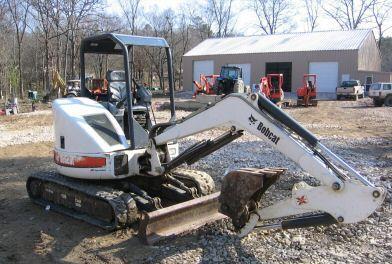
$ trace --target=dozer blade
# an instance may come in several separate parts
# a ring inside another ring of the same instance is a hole
[[[151,245],[159,241],[179,234],[188,231],[195,229],[204,225],[207,223],[213,222],[226,217],[226,216],[218,212],[219,205],[218,198],[221,192],[217,192],[212,194],[191,200],[171,206],[151,212],[143,212],[139,226],[139,237],[142,242],[146,244]]]

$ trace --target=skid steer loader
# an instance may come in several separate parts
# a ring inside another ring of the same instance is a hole
[[[293,228],[336,223],[353,223],[365,219],[383,202],[386,191],[375,186],[327,148],[312,134],[261,94],[229,94],[219,102],[179,120],[175,116],[172,60],[170,48],[164,39],[113,34],[104,34],[84,39],[81,44],[81,87],[82,97],[58,99],[53,104],[55,134],[54,159],[56,171],[38,173],[30,176],[26,184],[29,197],[36,203],[56,211],[110,230],[128,227],[139,220],[139,236],[144,242],[149,244],[224,217],[230,217],[240,236],[244,236],[256,228]],[[243,135],[244,131],[264,140],[270,145],[295,162],[303,169],[321,182],[319,186],[310,186],[302,181],[294,186],[290,197],[267,206],[262,206],[263,195],[286,170],[279,168],[246,168],[230,172],[223,179],[221,193],[216,192],[212,178],[206,172],[184,169],[181,164],[192,164]],[[139,46],[164,48],[166,52],[171,106],[171,119],[167,122],[158,124],[151,120],[150,94],[133,80],[132,58],[133,50]],[[100,101],[85,88],[85,53],[118,54],[123,56],[124,72],[108,71],[108,96]],[[221,126],[226,127],[227,131],[217,138],[202,140],[180,153],[177,140]],[[262,225],[266,221],[277,220],[290,217],[274,224]]]

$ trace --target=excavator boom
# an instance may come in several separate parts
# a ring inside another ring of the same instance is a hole
[[[232,218],[234,226],[238,229],[240,236],[244,236],[250,232],[257,226],[263,225],[264,220],[278,219],[284,217],[297,217],[289,221],[280,222],[274,226],[289,228],[331,223],[354,223],[363,220],[375,211],[382,203],[386,194],[384,189],[376,187],[353,168],[322,144],[313,134],[260,94],[243,95],[237,94],[231,94],[215,104],[193,114],[162,130],[163,132],[152,137],[152,148],[148,150],[151,155],[151,171],[169,171],[183,163],[191,164],[201,158],[230,142],[246,131],[265,141],[271,146],[293,161],[305,171],[320,181],[320,186],[310,186],[304,182],[295,183],[290,197],[266,207],[259,207],[262,195],[271,184],[276,180],[276,176],[268,178],[265,172],[238,188],[232,188],[226,187],[246,182],[245,178],[258,173],[241,170],[230,173],[223,179],[221,194],[219,200],[220,211]],[[228,132],[209,144],[203,143],[197,144],[180,154],[169,162],[161,163],[154,150],[170,142],[218,127],[231,127]],[[143,224],[148,230],[148,224],[153,222],[156,227],[158,221],[151,215]],[[161,214],[155,217],[161,219]],[[165,230],[168,234],[172,232]]]

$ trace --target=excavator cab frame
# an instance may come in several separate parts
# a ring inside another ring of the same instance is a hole
[[[303,83],[304,87],[307,86],[311,88],[312,89],[314,89],[316,87],[317,79],[317,75],[315,74],[304,74],[303,79]]]
[[[283,74],[279,73],[274,73],[272,74],[267,74],[267,77],[262,77],[260,80],[261,88],[261,92],[265,94],[266,97],[275,103],[276,103],[282,100],[284,96],[282,88],[283,84]]]
[[[129,135],[130,144],[131,149],[135,149],[137,144],[135,133],[135,127],[133,115],[133,95],[131,91],[135,90],[136,83],[133,82],[134,71],[132,66],[134,59],[134,47],[147,47],[164,48],[166,53],[170,99],[170,109],[172,119],[175,119],[174,90],[174,81],[171,49],[165,39],[161,38],[124,35],[122,34],[109,33],[107,34],[97,35],[83,39],[81,43],[80,56],[81,89],[81,96],[94,99],[94,95],[87,89],[85,79],[86,74],[85,55],[88,54],[99,54],[122,55],[125,75],[126,96],[122,102],[118,102],[126,107],[127,117],[128,131],[123,131]],[[110,100],[110,94],[107,99]]]
[[[304,107],[311,106],[317,106],[317,99],[316,101],[317,93],[317,75],[315,74],[304,74],[303,77],[303,86],[297,89],[297,106],[306,106]]]

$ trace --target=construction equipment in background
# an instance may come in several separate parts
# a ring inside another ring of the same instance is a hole
[[[276,104],[284,100],[284,93],[282,88],[283,84],[283,74],[267,74],[267,77],[262,77],[260,80],[260,89],[263,94],[270,100],[274,103]]]
[[[199,94],[214,95],[215,93],[215,91],[213,89],[214,83],[215,85],[216,79],[220,76],[218,75],[208,75],[200,74],[200,82],[198,82],[195,80],[192,82],[195,84],[196,88],[193,97],[195,97]]]
[[[64,93],[63,97],[67,98],[76,97],[80,96],[80,85],[81,81],[78,79],[74,79],[72,80],[68,80],[67,82],[66,89]]]
[[[352,223],[360,221],[372,214],[385,198],[386,191],[375,186],[327,148],[312,134],[261,94],[229,94],[216,103],[176,121],[174,101],[174,83],[171,52],[167,42],[162,38],[139,37],[110,33],[84,39],[81,45],[81,87],[82,97],[58,99],[53,102],[55,141],[54,152],[55,172],[42,172],[31,175],[28,179],[26,185],[29,196],[37,204],[110,230],[127,227],[137,221],[142,213],[139,235],[147,243],[151,243],[224,217],[221,213],[230,217],[240,236],[244,236],[261,224],[265,228],[292,228],[339,223]],[[262,203],[263,195],[285,170],[280,168],[242,169],[230,172],[224,177],[221,193],[215,193],[214,182],[207,172],[185,169],[182,164],[192,164],[242,136],[245,131],[263,140],[318,180],[319,186],[310,186],[304,182],[294,184],[291,196],[281,201]],[[138,46],[160,47],[166,50],[170,98],[170,120],[159,124],[148,114],[151,95],[133,80],[133,72],[129,67],[133,61],[133,52],[127,52]],[[111,71],[107,73],[109,83],[106,101],[98,101],[85,86],[85,53],[123,54],[124,71]],[[204,139],[179,153],[178,140],[218,127],[224,127],[228,130],[217,138]],[[263,222],[287,217],[291,218],[268,226]],[[144,119],[134,118],[144,112]]]
[[[311,106],[317,106],[317,102],[318,102],[316,98],[317,96],[317,88],[316,84],[317,80],[317,75],[315,74],[304,74],[303,77],[303,86],[297,89],[297,106],[306,106],[304,107]]]
[[[215,84],[213,88],[215,92],[216,95],[222,95],[222,94],[226,95],[232,93],[244,93],[245,91],[245,86],[242,77],[242,68],[235,66],[222,66],[221,71],[219,76],[216,80]]]
[[[43,97],[44,101],[49,101],[53,99],[61,98],[65,95],[66,91],[66,84],[59,73],[55,68],[52,72],[52,83],[51,90]]]
[[[200,74],[200,83],[193,81],[196,87],[196,92],[195,90],[194,96],[195,98],[198,94],[215,95],[226,95],[232,93],[245,93],[245,86],[242,77],[242,68],[235,66],[222,66],[221,68],[220,75],[206,75]]]
[[[100,101],[104,100],[104,97],[108,96],[108,82],[106,79],[96,78],[91,78],[93,79],[89,79],[88,82],[87,87],[88,85],[88,89],[92,94],[92,95],[96,96],[98,101]]]
[[[66,82],[64,81],[59,73],[55,68],[52,72],[52,83],[50,91],[43,97],[43,101],[46,102],[59,98],[68,97],[75,97],[80,96],[80,80],[77,79],[73,80],[69,80]]]

